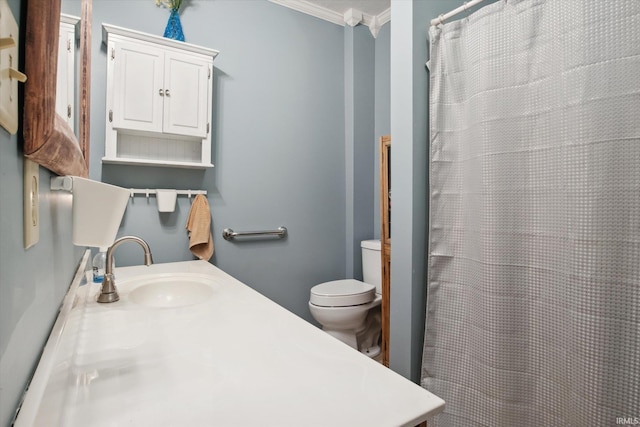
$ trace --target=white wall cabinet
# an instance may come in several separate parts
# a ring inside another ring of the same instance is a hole
[[[67,121],[71,129],[75,130],[75,81],[76,31],[81,18],[64,14],[61,15],[59,34],[56,97],[56,112]]]
[[[107,93],[105,155],[102,162],[127,163],[200,168],[211,167],[211,128],[213,61],[219,52],[214,50],[109,25],[103,23],[103,40],[107,46]]]

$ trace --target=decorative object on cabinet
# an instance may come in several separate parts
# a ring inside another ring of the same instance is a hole
[[[0,0],[0,125],[6,129],[10,134],[16,134],[18,127],[18,82],[26,82],[26,75],[18,71],[18,56],[19,34],[18,24],[13,16],[6,0]]]
[[[55,107],[58,37],[60,17],[60,0],[28,0],[26,12],[25,47],[25,71],[30,77],[26,83],[24,92],[23,125],[24,150],[25,156],[59,175],[88,176],[88,133],[86,139],[80,138],[80,143],[64,119],[56,114]],[[88,89],[88,83],[81,75],[80,87]],[[85,28],[89,26],[83,14],[81,27]],[[83,51],[81,61],[88,63],[89,59]],[[83,5],[91,0],[82,0]]]
[[[390,269],[391,247],[391,198],[390,167],[391,145],[391,137],[388,135],[380,137],[380,168],[381,232],[382,289],[382,302],[381,306],[382,316],[382,361],[385,366],[389,367],[389,343],[390,321]]]
[[[219,52],[215,50],[106,24],[103,24],[103,41],[107,46],[107,93],[105,155],[102,159],[104,163],[124,163],[142,165],[155,165],[192,168],[211,168],[211,128],[213,61]]]
[[[170,15],[163,36],[166,38],[172,39],[185,42],[185,40],[180,19],[179,12],[181,6],[184,0],[155,0],[157,6],[162,6],[170,10]]]
[[[172,9],[163,35],[166,38],[184,42],[185,39],[178,11]]]

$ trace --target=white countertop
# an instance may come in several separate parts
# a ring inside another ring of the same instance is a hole
[[[117,303],[99,304],[94,300],[100,285],[91,284],[77,288],[77,294],[68,297],[48,343],[15,426],[174,426],[271,426],[275,427],[298,426],[336,427],[379,426],[415,426],[443,409],[444,401],[318,329],[205,261],[184,262],[120,268],[114,270],[121,299]],[[174,308],[153,308],[129,300],[131,290],[154,280],[163,280],[175,273],[211,287],[212,295],[202,303]]]

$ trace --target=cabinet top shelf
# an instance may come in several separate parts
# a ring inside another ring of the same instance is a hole
[[[104,44],[107,44],[109,35],[116,35],[123,36],[139,40],[163,45],[169,47],[209,56],[214,59],[219,53],[219,51],[212,49],[184,42],[170,39],[160,36],[153,35],[104,23],[102,25],[102,40]]]

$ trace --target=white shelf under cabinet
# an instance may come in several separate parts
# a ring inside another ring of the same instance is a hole
[[[215,166],[211,163],[207,165],[200,163],[191,162],[169,161],[170,160],[162,161],[154,160],[119,158],[111,159],[105,157],[101,158],[103,163],[112,164],[123,164],[143,166],[162,166],[182,168],[195,169],[200,169]]]
[[[104,163],[112,163],[197,168],[211,167],[211,134],[213,61],[218,54],[216,50],[110,25],[103,23],[103,41],[107,46],[107,94],[105,150]]]

